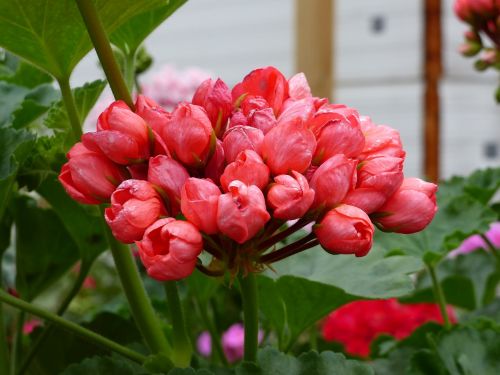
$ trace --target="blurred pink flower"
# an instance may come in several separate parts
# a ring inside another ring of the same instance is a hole
[[[224,353],[229,362],[233,363],[243,358],[244,350],[244,325],[241,323],[237,323],[230,326],[222,335],[221,342]],[[211,337],[207,330],[198,335],[197,344],[197,349],[200,354],[205,357],[209,357],[212,352]],[[262,342],[264,334],[262,330],[259,330],[258,339],[260,344]]]
[[[479,234],[471,236],[464,240],[460,246],[454,250],[449,253],[449,257],[453,257],[457,256],[461,254],[466,254],[474,251],[481,248],[482,249],[488,250],[488,245]],[[490,224],[490,229],[486,232],[484,234],[495,247],[500,248],[500,222],[497,222]]]
[[[38,327],[42,325],[43,324],[41,320],[37,319],[32,319],[27,321],[26,321],[23,326],[23,333],[24,335],[28,335],[32,333],[36,327]]]

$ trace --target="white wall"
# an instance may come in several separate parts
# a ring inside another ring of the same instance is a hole
[[[335,61],[337,88],[335,95],[337,101],[358,108],[361,113],[371,116],[376,122],[390,125],[400,130],[408,156],[405,170],[408,175],[421,175],[422,93],[421,75],[422,61],[422,0],[336,0],[335,38],[336,42]],[[274,65],[287,75],[292,75],[294,67],[294,0],[190,0],[148,39],[146,45],[154,57],[156,66],[167,63],[180,67],[199,66],[222,78],[229,84],[235,84],[247,73],[256,67]],[[445,75],[442,85],[442,170],[445,177],[455,174],[467,173],[477,167],[500,164],[500,106],[495,105],[492,95],[499,78],[493,73],[477,73],[472,68],[472,60],[463,58],[456,51],[466,27],[456,19],[451,10],[453,0],[443,0],[444,52]],[[91,54],[78,67],[73,77],[74,85],[99,77],[95,55]],[[498,146],[497,158],[486,158],[483,153],[486,142]],[[372,29],[377,18],[382,20],[384,27],[378,34]]]

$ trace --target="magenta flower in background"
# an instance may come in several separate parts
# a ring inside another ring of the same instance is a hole
[[[231,364],[243,358],[244,350],[244,325],[241,323],[232,324],[222,335],[221,340],[222,348],[227,359]],[[197,343],[197,349],[200,354],[205,357],[209,357],[212,352],[211,337],[208,331],[204,331],[198,336]],[[259,330],[258,336],[259,344],[262,342],[264,334],[263,330]]]
[[[458,248],[454,250],[449,253],[449,257],[453,257],[457,256],[461,254],[466,254],[474,251],[478,249],[483,249],[488,250],[488,245],[479,234],[471,236],[464,240]],[[486,232],[484,234],[495,247],[500,248],[500,222],[497,222],[490,224],[490,229]]]

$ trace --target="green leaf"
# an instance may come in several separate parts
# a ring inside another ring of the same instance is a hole
[[[53,81],[52,77],[34,66],[21,60],[11,53],[5,52],[3,59],[0,59],[0,80],[20,86],[30,88],[34,88],[45,83],[50,83]]]
[[[344,255],[334,256],[325,252],[318,247],[273,264],[277,274],[267,272],[268,276],[276,278],[274,285],[263,277],[259,281],[261,295],[260,300],[261,310],[278,332],[280,341],[288,341],[289,348],[301,333],[310,326],[336,308],[355,299],[364,298],[386,298],[404,296],[414,289],[409,274],[422,269],[423,265],[417,258],[405,256],[393,256],[384,258],[383,252],[374,248],[370,254],[362,258]],[[297,301],[309,301],[306,303],[297,303]],[[284,333],[288,333],[288,337],[284,337]]]
[[[154,355],[148,356],[147,360],[142,365],[149,371],[153,373],[166,373],[172,369],[173,365],[169,357],[162,353]]]
[[[436,348],[439,357],[450,374],[469,374],[494,375],[500,373],[500,328],[488,321],[478,321],[475,325],[457,326],[448,332],[444,332],[439,336]]]
[[[40,208],[34,199],[22,196],[15,198],[12,207],[16,230],[16,287],[23,299],[31,300],[59,279],[78,259],[77,249],[76,245],[53,210]]]
[[[185,279],[189,290],[189,293],[197,299],[199,303],[203,305],[208,302],[211,297],[215,295],[221,284],[221,280],[212,277],[208,277],[196,269],[191,276]]]
[[[135,15],[115,30],[110,36],[110,41],[126,55],[133,55],[138,49],[147,36],[188,0],[167,0],[162,2],[163,4],[155,9],[151,9]]]
[[[109,354],[109,352],[100,347],[94,345],[68,331],[56,327],[52,327],[52,331],[47,337],[42,347],[40,348],[29,369],[31,373],[58,374],[70,365],[79,363],[85,359],[95,356],[101,356]],[[119,315],[107,312],[96,315],[92,321],[87,323],[82,323],[83,326],[108,338],[124,345],[128,345],[142,341],[141,336],[138,330],[132,321],[124,318]],[[39,328],[32,335],[34,339],[43,331]]]
[[[273,348],[268,347],[258,351],[257,367],[246,363],[241,364],[236,370],[236,375],[248,375],[252,374],[267,375],[307,375],[311,374],[320,375],[369,375],[373,374],[373,370],[368,365],[358,361],[346,359],[342,354],[330,352],[323,352],[320,354],[314,351],[307,352],[302,354],[297,358],[284,354]]]
[[[83,122],[106,86],[106,82],[102,80],[97,80],[90,83],[86,83],[84,86],[74,89],[73,93],[78,114],[81,122]],[[67,131],[71,128],[70,123],[66,109],[62,100],[54,103],[50,109],[44,122],[45,126],[49,128],[61,131]]]
[[[76,64],[91,50],[92,46],[75,1],[69,0],[50,1],[46,0],[20,0],[16,1],[0,1],[0,46],[23,58],[54,76],[58,80],[68,79]],[[157,8],[164,1],[156,0],[97,0],[96,5],[100,18],[106,31],[111,33],[124,23],[139,13]]]
[[[111,357],[95,357],[88,359],[86,359],[79,364],[70,365],[67,369],[63,371],[60,375],[90,375],[88,374],[97,375],[142,375],[151,374],[145,368],[138,364],[118,356],[113,356]]]
[[[51,175],[39,186],[37,190],[50,204],[74,242],[79,253],[82,262],[82,266],[90,266],[97,257],[108,248],[103,231],[102,220],[98,211],[95,206],[85,206],[78,203],[69,197],[55,176]]]
[[[2,217],[8,204],[19,167],[24,161],[33,145],[34,136],[23,130],[17,130],[10,128],[0,128],[0,218]]]
[[[494,301],[489,304],[466,315],[460,320],[464,322],[468,322],[476,320],[480,317],[485,317],[489,318],[493,320],[500,325],[500,297],[497,297]]]
[[[496,286],[496,282],[500,276],[493,258],[491,254],[482,250],[478,250],[468,254],[460,255],[454,258],[442,261],[437,267],[436,272],[443,289],[446,301],[450,304],[470,310],[473,310],[485,305],[493,299]],[[419,276],[416,286],[417,289],[413,295],[403,299],[407,302],[435,302],[434,295],[432,289],[432,280],[426,271]]]

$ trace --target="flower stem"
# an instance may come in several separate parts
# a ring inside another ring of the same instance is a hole
[[[256,361],[258,345],[258,311],[257,288],[256,278],[254,273],[248,273],[246,276],[242,275],[239,276],[239,280],[243,305],[244,323],[244,361],[254,362]]]
[[[491,253],[495,259],[497,263],[497,267],[500,268],[500,252],[485,234],[481,234],[481,237],[487,245]]]
[[[80,271],[77,278],[74,283],[72,288],[63,301],[59,307],[56,313],[58,316],[62,316],[65,312],[69,306],[71,302],[76,296],[80,290],[88,274],[90,269],[90,265],[86,265],[82,264]],[[43,343],[53,330],[55,326],[50,324],[48,324],[42,332],[36,339],[30,347],[30,351],[28,353],[24,358],[17,373],[17,375],[21,375],[25,373],[29,366],[32,360],[35,356]]]
[[[16,328],[15,333],[12,340],[11,356],[10,361],[10,375],[15,375],[18,361],[20,356],[20,352],[22,348],[22,342],[23,328],[25,320],[25,312],[21,310],[17,315]]]
[[[178,367],[187,367],[190,365],[192,354],[192,346],[187,331],[181,302],[179,297],[177,285],[177,281],[166,281],[164,285],[168,303],[169,313],[173,328],[173,338],[172,359],[174,364]]]
[[[113,236],[104,220],[103,209],[101,206],[101,216],[106,236],[122,286],[128,301],[134,320],[149,348],[154,353],[163,353],[171,358],[172,350],[163,333],[161,323],[156,314],[147,295],[131,251],[128,247],[118,242]]]
[[[281,260],[297,253],[308,249],[315,246],[319,243],[315,238],[316,237],[314,233],[310,233],[310,234],[295,242],[285,246],[280,249],[267,254],[263,256],[259,259],[259,262],[264,263],[272,263]]]
[[[295,223],[288,228],[282,231],[262,242],[258,246],[259,251],[267,249],[274,245],[283,240],[287,237],[305,226],[313,220],[305,217],[300,219]]]
[[[115,98],[123,100],[131,109],[135,109],[131,96],[115,58],[110,43],[100,19],[93,0],[76,0],[80,12],[98,56]]]
[[[0,301],[4,302],[12,306],[48,321],[81,337],[89,341],[106,349],[113,351],[126,357],[136,362],[141,363],[145,361],[146,357],[141,354],[134,351],[102,336],[85,328],[80,325],[64,319],[52,313],[20,299],[12,296],[0,289]]]
[[[75,140],[78,141],[82,135],[82,132],[80,120],[71,89],[68,78],[63,79],[57,80],[61,91],[62,98],[67,112],[73,134]]]
[[[432,280],[433,288],[434,295],[438,303],[444,323],[445,328],[447,329],[451,328],[450,320],[448,315],[446,299],[440,283],[437,278],[435,270],[435,265],[427,264],[430,275]]]
[[[135,82],[135,51],[131,51],[124,54],[124,58],[123,73],[126,85],[130,93],[131,92],[132,93],[134,88]]]
[[[7,344],[7,338],[5,330],[3,309],[3,305],[0,301],[0,374],[7,374],[9,370],[9,354]],[[0,290],[2,290],[2,274],[1,259],[1,255],[0,257]]]

